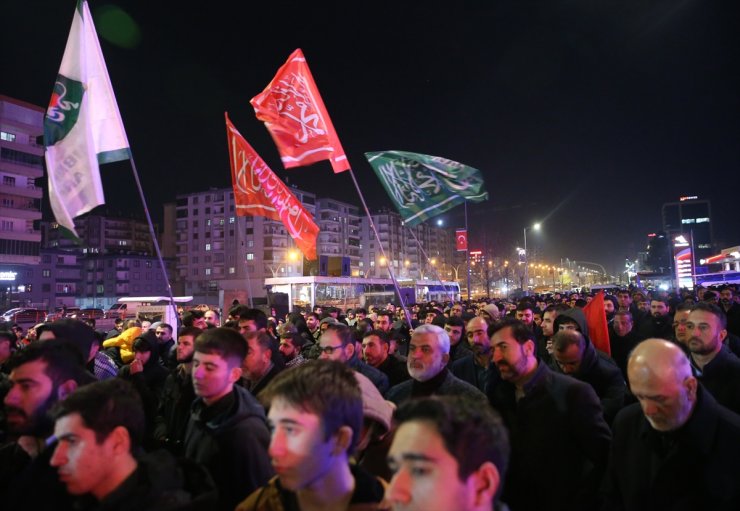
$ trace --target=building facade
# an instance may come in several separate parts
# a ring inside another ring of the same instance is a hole
[[[697,262],[713,255],[716,249],[714,241],[711,206],[710,200],[701,200],[695,196],[680,197],[678,202],[664,203],[662,209],[663,229],[670,240],[681,234],[690,234],[693,240],[694,256]]]

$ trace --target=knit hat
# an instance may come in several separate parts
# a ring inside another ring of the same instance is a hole
[[[495,321],[499,320],[500,318],[500,311],[498,307],[494,304],[489,304],[485,306],[481,309],[481,310],[485,312]]]
[[[390,430],[393,413],[395,409],[395,404],[384,399],[375,385],[364,375],[354,370],[354,373],[362,392],[363,408],[363,416],[375,420],[384,427],[386,432]]]

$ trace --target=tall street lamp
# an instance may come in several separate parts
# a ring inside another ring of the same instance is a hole
[[[540,230],[541,224],[536,222],[532,227],[523,227],[524,249],[524,274],[525,280],[524,284],[525,288],[524,290],[525,296],[529,296],[529,289],[528,266],[527,238],[526,234],[528,229],[532,229],[536,231]]]

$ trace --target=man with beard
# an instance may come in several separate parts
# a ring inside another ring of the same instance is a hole
[[[676,344],[660,339],[649,339],[638,345],[630,356],[628,371],[630,387],[639,402],[624,408],[616,417],[613,428],[614,436],[607,475],[604,480],[605,510],[627,510],[634,511],[691,509],[740,510],[740,464],[736,463],[740,455],[740,416],[719,405],[709,392],[697,383],[686,356]]]
[[[650,302],[650,307],[649,316],[640,324],[639,333],[642,339],[651,338],[659,338],[671,340],[673,336],[673,321],[670,312],[668,302],[666,298],[662,298],[655,296]]]
[[[632,314],[627,311],[620,310],[615,313],[609,332],[610,340],[611,356],[619,368],[625,380],[627,376],[627,360],[630,353],[640,341],[635,329]]]
[[[155,424],[154,438],[160,442],[175,455],[181,455],[183,451],[183,444],[188,421],[190,416],[190,409],[195,397],[191,377],[195,338],[202,333],[201,329],[194,327],[184,327],[180,332],[176,349],[176,358],[178,365],[166,378],[162,392]]]
[[[8,362],[11,386],[4,400],[6,420],[9,435],[14,441],[0,449],[0,500],[5,508],[46,509],[63,508],[68,498],[56,474],[48,464],[53,452],[54,440],[46,440],[53,434],[53,422],[48,412],[53,405],[64,398],[80,386],[94,381],[94,377],[85,370],[83,355],[75,346],[62,339],[53,339],[47,341],[34,343],[15,353]]]
[[[470,357],[472,354],[470,347],[465,341],[465,323],[460,317],[450,317],[446,319],[444,328],[450,338],[450,361],[454,362],[462,358]]]
[[[503,500],[518,511],[559,510],[591,510],[597,508],[597,489],[606,465],[611,433],[604,419],[600,401],[591,386],[568,376],[555,373],[535,357],[536,343],[532,331],[520,321],[507,319],[491,327],[491,341],[494,361],[502,378],[488,388],[489,403],[501,414],[510,433],[511,447],[511,465],[504,488]]]
[[[451,372],[460,379],[473,385],[486,394],[489,383],[498,377],[498,373],[491,359],[491,341],[487,332],[490,325],[481,317],[474,317],[467,324],[467,339],[474,355],[455,361],[450,368]]]
[[[388,334],[381,330],[373,330],[364,334],[362,338],[362,354],[365,362],[369,365],[384,373],[388,378],[389,386],[393,386],[409,379],[407,368],[404,362],[390,354],[390,344]]]
[[[716,305],[705,302],[698,302],[691,310],[686,325],[688,336],[688,348],[690,352],[690,362],[694,375],[719,403],[736,413],[740,413],[740,361],[723,342],[727,334],[726,325],[726,317],[720,308]]]
[[[446,368],[449,360],[449,337],[443,329],[435,325],[422,325],[414,329],[409,347],[407,366],[411,379],[390,388],[385,398],[397,405],[406,400],[417,397],[435,395],[466,395],[485,406],[485,395],[474,386],[457,378]]]

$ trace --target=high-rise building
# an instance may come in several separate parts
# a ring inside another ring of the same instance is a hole
[[[177,277],[181,283],[184,294],[193,296],[196,303],[218,304],[220,291],[245,291],[249,297],[266,298],[264,279],[268,277],[298,276],[303,274],[303,260],[298,249],[282,223],[262,217],[236,216],[233,190],[228,188],[178,195],[176,199],[175,225],[165,225],[165,239],[174,228],[177,259],[176,264]],[[313,217],[315,208],[316,198],[314,194],[291,187],[292,192]]]
[[[41,204],[42,190],[35,181],[43,177],[44,148],[40,138],[43,134],[44,109],[0,94],[0,272],[4,271],[2,264],[22,264],[35,265],[39,263],[39,251],[41,247],[41,235],[37,224],[41,217]]]
[[[697,262],[701,259],[710,257],[715,252],[711,208],[711,203],[707,200],[701,200],[695,196],[686,196],[680,198],[678,202],[665,203],[662,207],[663,228],[670,240],[681,234],[691,234],[693,241],[694,257]]]
[[[57,222],[42,222],[44,248],[62,248],[79,251],[84,254],[123,254],[128,253],[142,255],[154,255],[154,248],[148,223],[143,220],[118,216],[112,216],[97,214],[88,214],[74,219],[75,227],[81,244],[78,244],[65,235]]]
[[[454,245],[451,233],[444,229],[423,223],[414,227],[408,227],[403,224],[400,214],[389,210],[382,210],[373,214],[372,218],[387,258],[385,261],[367,217],[361,219],[362,247],[362,258],[359,264],[359,275],[369,277],[388,278],[387,265],[391,265],[396,276],[401,278],[426,279],[449,279],[448,270],[452,263]]]

